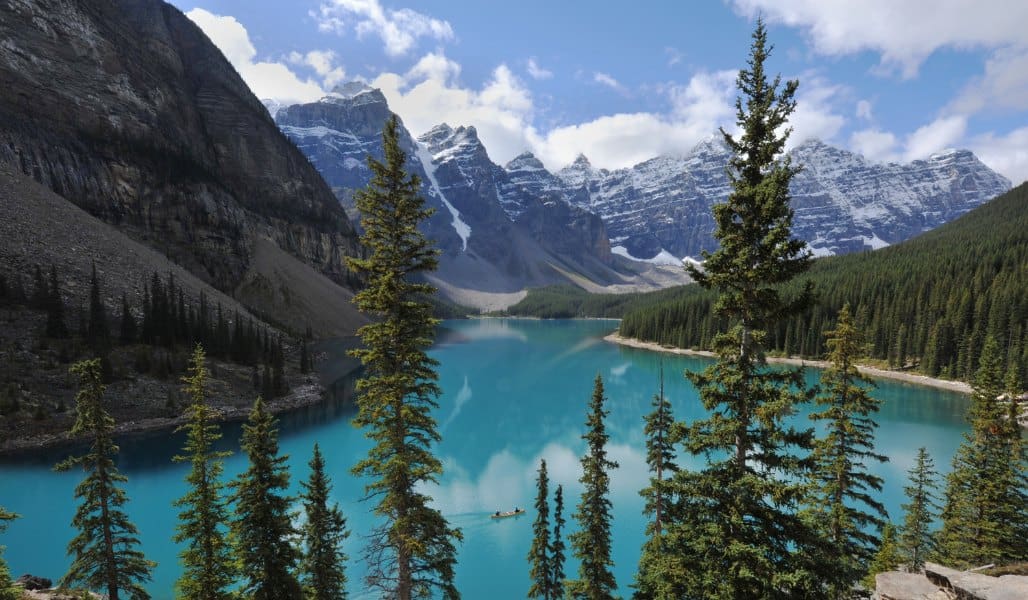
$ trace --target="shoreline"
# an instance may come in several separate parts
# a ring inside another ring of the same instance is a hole
[[[970,394],[972,390],[970,385],[964,382],[939,379],[922,375],[902,372],[861,365],[857,365],[859,371],[870,378],[895,380],[906,383],[965,394]],[[605,341],[623,346],[658,352],[690,356],[696,356],[712,358],[716,356],[713,352],[669,347],[663,346],[654,342],[647,342],[632,338],[625,338],[615,332],[603,337]],[[797,358],[768,357],[767,362],[773,364],[784,364],[798,366],[808,366],[822,368],[829,366],[828,361],[812,360]]]

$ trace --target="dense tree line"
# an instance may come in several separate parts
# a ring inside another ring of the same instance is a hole
[[[75,320],[68,319],[66,306],[69,301],[63,293],[57,268],[51,263],[46,272],[37,264],[33,272],[31,290],[27,292],[20,276],[0,277],[0,303],[45,312],[47,316],[42,335],[48,338],[80,342],[81,349],[91,356],[99,356],[105,383],[112,380],[111,350],[119,346],[142,346],[133,354],[132,363],[135,370],[162,378],[185,371],[187,351],[198,344],[203,345],[212,357],[255,368],[254,387],[268,398],[279,397],[288,391],[285,375],[285,352],[281,335],[275,336],[251,317],[244,318],[237,310],[229,315],[220,302],[212,304],[203,291],[194,301],[170,272],[165,278],[154,271],[143,285],[142,296],[134,306],[123,293],[116,316],[111,315],[102,299],[104,283],[93,264],[89,286],[88,307],[81,307]],[[302,341],[301,372],[306,373],[311,366],[306,344],[310,332]]]
[[[813,284],[818,294],[816,303],[803,313],[782,321],[768,331],[768,348],[783,354],[822,358],[827,353],[823,333],[835,327],[839,309],[848,302],[857,309],[856,325],[866,333],[867,356],[884,361],[894,368],[915,368],[925,374],[967,380],[977,371],[986,337],[992,336],[998,344],[1002,369],[1015,368],[1023,381],[1028,372],[1028,185],[1022,185],[966,215],[910,241],[876,251],[816,260],[808,274],[782,287],[783,295],[793,293],[809,282]],[[715,295],[694,285],[677,289],[675,298],[625,313],[620,330],[621,335],[687,348],[709,349],[723,323],[712,311]]]

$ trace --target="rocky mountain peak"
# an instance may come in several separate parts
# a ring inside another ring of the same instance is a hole
[[[366,92],[375,91],[379,91],[362,81],[351,81],[336,86],[332,89],[329,95],[331,97],[336,97],[344,99],[349,99]]]
[[[557,172],[556,176],[570,186],[577,188],[586,185],[588,181],[597,175],[596,169],[594,169],[589,160],[584,154],[579,154],[572,163]]]
[[[546,169],[541,161],[530,152],[527,151],[520,154],[508,162],[504,168],[509,174],[517,171],[541,171]]]

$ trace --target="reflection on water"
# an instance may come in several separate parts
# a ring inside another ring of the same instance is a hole
[[[639,491],[647,482],[641,417],[649,412],[662,362],[666,392],[678,420],[692,420],[705,415],[694,389],[682,375],[685,369],[702,369],[710,361],[615,346],[601,341],[617,325],[608,321],[543,321],[484,319],[445,323],[441,343],[434,348],[443,392],[436,415],[444,435],[436,451],[446,469],[440,481],[424,489],[453,524],[463,529],[465,540],[459,549],[458,584],[465,598],[522,598],[528,589],[526,555],[530,544],[535,475],[540,459],[546,459],[552,488],[563,484],[569,530],[576,529],[572,517],[581,490],[579,461],[586,408],[596,374],[604,375],[610,412],[607,422],[610,457],[621,465],[611,476],[615,573],[623,595],[628,596],[645,525]],[[331,401],[281,416],[282,447],[292,471],[292,493],[298,493],[314,441],[320,443],[334,487],[333,498],[339,502],[354,533],[347,541],[351,597],[361,598],[361,536],[372,528],[371,504],[361,501],[365,482],[350,475],[350,467],[365,454],[369,445],[362,432],[348,425],[353,411],[353,377],[331,379],[336,393]],[[61,550],[71,535],[72,493],[80,474],[50,472],[49,467],[60,457],[51,455],[0,464],[0,504],[23,515],[0,540],[15,573],[34,572],[57,579],[69,562]],[[875,395],[883,400],[877,449],[893,462],[870,467],[885,479],[884,500],[894,521],[899,518],[903,486],[918,446],[927,445],[941,471],[945,470],[965,428],[962,416],[968,402],[962,395],[882,381]],[[169,502],[182,494],[186,466],[169,462],[182,446],[181,434],[123,438],[120,464],[129,476],[130,515],[140,528],[147,556],[160,562],[152,587],[155,599],[170,598],[171,585],[177,575],[177,548],[169,542],[176,520]],[[226,426],[221,447],[238,451],[239,424]],[[524,517],[495,520],[489,514],[518,506],[530,508]],[[233,477],[244,468],[244,458],[237,453],[226,463],[226,477]],[[347,347],[343,342],[317,351],[342,357]],[[570,560],[566,571],[573,576],[578,566]],[[808,383],[816,383],[817,372],[808,371]],[[691,458],[681,460],[685,466],[698,466]]]

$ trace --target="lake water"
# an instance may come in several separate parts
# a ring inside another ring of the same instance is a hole
[[[446,322],[446,333],[431,354],[438,360],[442,395],[437,415],[443,440],[436,451],[445,465],[445,477],[430,492],[449,521],[463,529],[465,539],[459,550],[458,585],[465,598],[524,598],[529,585],[526,556],[530,543],[533,513],[501,521],[488,518],[492,511],[533,506],[535,472],[541,457],[547,460],[552,489],[563,483],[569,530],[577,528],[571,516],[581,490],[578,480],[584,418],[595,375],[603,375],[609,404],[609,455],[621,465],[612,475],[613,529],[615,572],[622,595],[628,596],[645,524],[637,491],[646,485],[648,475],[644,459],[643,419],[658,385],[658,372],[663,362],[665,389],[678,419],[695,419],[705,414],[696,393],[681,372],[702,369],[709,361],[620,347],[601,340],[617,327],[615,321],[551,321],[490,319]],[[64,455],[53,450],[0,463],[0,504],[22,515],[0,539],[14,576],[29,572],[57,580],[70,562],[63,552],[72,534],[73,490],[82,473],[53,473],[49,467]],[[885,479],[884,502],[895,522],[901,518],[902,488],[918,447],[926,446],[944,473],[963,433],[967,398],[959,394],[880,380],[875,395],[885,402],[878,416],[878,450],[892,460],[872,469]],[[369,447],[362,434],[348,423],[354,409],[345,402],[305,409],[281,418],[281,448],[289,456],[294,494],[306,476],[313,442],[321,445],[334,486],[334,498],[342,506],[354,533],[347,543],[351,598],[362,598],[360,554],[361,537],[371,526],[370,506],[360,501],[363,483],[349,475],[349,469]],[[120,469],[129,477],[127,510],[141,531],[144,553],[159,564],[150,589],[155,599],[172,599],[172,585],[178,574],[177,549],[170,541],[177,518],[170,501],[182,495],[186,466],[169,460],[182,446],[182,436],[163,434],[121,440]],[[225,426],[224,448],[238,448],[239,425]],[[242,471],[245,458],[236,453],[226,464],[227,478]],[[566,573],[573,578],[578,564],[569,557]]]

